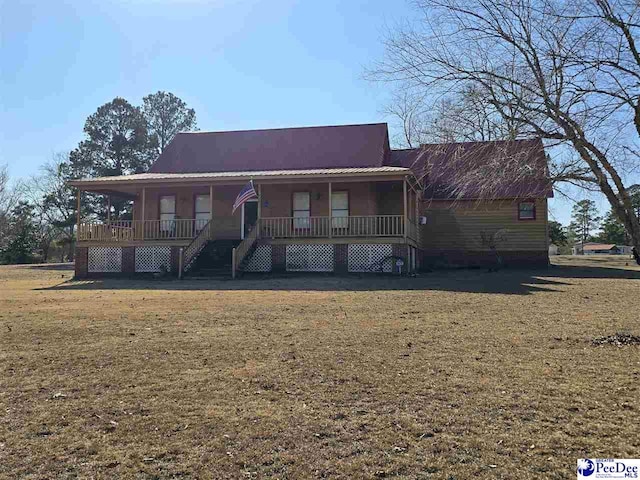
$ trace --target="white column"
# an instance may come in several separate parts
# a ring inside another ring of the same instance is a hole
[[[328,197],[329,213],[329,238],[332,238],[332,231],[333,227],[332,220],[332,182],[328,182],[328,191],[329,199]]]
[[[405,243],[407,239],[408,221],[408,217],[407,186],[407,182],[405,177],[403,180],[403,203],[404,225],[404,235]]]

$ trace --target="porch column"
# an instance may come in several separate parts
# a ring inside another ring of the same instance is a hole
[[[256,234],[256,238],[260,238],[260,234],[261,228],[260,224],[261,220],[262,198],[261,188],[261,184],[258,184],[258,190],[257,194],[258,194],[257,216],[256,225],[253,227],[257,229]]]
[[[210,185],[209,190],[209,194],[210,206],[209,204],[210,212],[210,220],[213,220],[213,185]]]
[[[404,226],[404,236],[405,242],[407,241],[408,219],[408,214],[407,187],[407,183],[406,176],[403,180],[403,204]]]
[[[258,190],[257,192],[258,196],[257,215],[257,219],[260,220],[261,216],[262,195],[261,190],[261,184],[258,184]]]
[[[328,194],[329,216],[329,238],[332,238],[332,231],[333,227],[332,222],[332,182],[328,182]]]
[[[109,224],[111,220],[111,196],[110,193],[107,197],[108,201],[108,205],[107,220]]]
[[[144,186],[142,189],[142,195],[141,216],[141,220],[142,236],[143,241],[145,237],[145,219],[146,219],[145,215],[146,193],[146,189]]]
[[[213,226],[213,193],[214,187],[213,189],[213,184],[210,184],[209,189],[209,208],[210,212],[209,219],[210,224],[209,227],[209,240],[213,240],[214,229]]]
[[[79,241],[80,237],[81,214],[81,194],[82,190],[78,187],[77,194],[77,216],[76,237],[76,241]]]

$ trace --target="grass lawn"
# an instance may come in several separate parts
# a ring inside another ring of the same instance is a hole
[[[72,272],[61,267],[0,267],[0,478],[435,478],[574,479],[578,457],[640,458],[640,346],[591,346],[591,339],[623,330],[640,336],[640,269],[627,258],[558,257],[551,269],[490,272],[479,270],[438,271],[415,278],[249,277],[239,280],[134,280],[69,281]]]

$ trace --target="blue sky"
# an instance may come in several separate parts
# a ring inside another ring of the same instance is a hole
[[[29,177],[55,153],[72,150],[82,138],[83,121],[100,106],[118,95],[138,105],[144,95],[161,90],[172,92],[196,109],[200,130],[223,130],[389,121],[381,113],[389,87],[374,84],[363,79],[364,69],[383,57],[382,38],[386,28],[413,14],[409,3],[402,0],[270,0],[42,0],[0,1],[1,62],[0,75],[0,164],[8,163],[12,176]],[[567,223],[571,203],[554,200],[551,215]]]

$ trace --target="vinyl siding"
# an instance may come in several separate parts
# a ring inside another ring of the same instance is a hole
[[[427,225],[422,226],[422,248],[429,251],[448,250],[482,251],[489,248],[482,244],[482,232],[489,236],[499,230],[503,230],[505,241],[498,243],[498,249],[505,251],[547,251],[547,199],[536,199],[536,220],[518,220],[518,200],[482,201],[484,202],[464,201],[454,203],[450,201],[433,201],[423,205],[422,212],[427,218]]]

